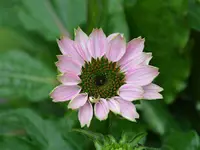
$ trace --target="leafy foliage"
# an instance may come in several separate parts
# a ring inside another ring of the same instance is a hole
[[[47,97],[50,91],[55,83],[54,78],[54,73],[46,67],[40,61],[36,60],[23,51],[19,51],[15,50],[17,51],[10,51],[2,53],[0,57],[0,66],[1,72],[0,76],[1,80],[0,85],[1,86],[0,90],[0,94],[2,98],[26,98],[28,99],[38,101],[36,100],[41,100]]]
[[[200,0],[169,0],[165,1],[161,0],[41,0],[1,0],[0,3],[0,150],[54,150],[61,149],[74,150],[95,149],[100,150],[107,140],[107,148],[109,149],[114,142],[115,149],[120,147],[122,143],[126,145],[128,143],[137,150],[146,149],[179,150],[199,150],[200,146],[199,142],[200,126],[199,127],[200,111],[199,107],[200,91],[199,50],[200,46],[199,42],[200,38]],[[140,119],[135,123],[130,122],[115,115],[111,114],[107,121],[100,122],[94,119],[91,123],[89,130],[77,130],[87,136],[75,132],[74,128],[81,128],[77,119],[77,113],[67,110],[66,103],[52,103],[49,97],[49,92],[57,85],[56,76],[56,68],[54,63],[59,52],[56,40],[60,35],[66,35],[73,38],[74,29],[79,25],[85,32],[89,34],[93,28],[102,27],[107,35],[114,32],[123,33],[127,41],[138,36],[144,37],[146,41],[145,50],[153,53],[153,58],[151,63],[160,69],[160,76],[154,81],[163,87],[164,100],[156,101],[141,101],[141,103],[136,105],[140,115]],[[94,144],[89,139],[95,140]]]

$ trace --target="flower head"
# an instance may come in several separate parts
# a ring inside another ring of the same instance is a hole
[[[51,96],[54,102],[58,102],[69,101],[68,108],[79,110],[78,117],[82,127],[86,125],[89,126],[93,116],[93,107],[94,109],[94,114],[99,120],[103,120],[107,119],[109,111],[119,114],[123,117],[131,121],[135,121],[139,116],[132,101],[142,99],[161,99],[162,95],[158,92],[162,92],[162,88],[152,83],[154,79],[159,73],[158,68],[148,65],[152,57],[152,53],[143,53],[144,45],[144,39],[140,38],[141,37],[134,39],[127,44],[122,34],[116,33],[112,34],[107,37],[101,29],[94,29],[88,37],[79,27],[75,32],[75,41],[65,37],[57,41],[62,54],[58,56],[58,61],[56,65],[61,73],[58,78],[62,84],[56,87],[51,94]]]

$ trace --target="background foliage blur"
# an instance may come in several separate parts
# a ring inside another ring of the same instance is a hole
[[[160,68],[160,76],[154,81],[164,88],[163,94],[165,99],[156,101],[142,101],[138,108],[139,112],[141,116],[137,123],[133,123],[120,118],[114,115],[110,115],[109,120],[101,122],[95,119],[93,119],[89,130],[105,134],[112,134],[115,138],[119,139],[123,132],[129,132],[133,134],[143,132],[148,133],[143,143],[148,146],[160,148],[164,150],[200,150],[200,67],[200,0],[83,0],[0,0],[0,150],[79,150],[94,149],[93,143],[83,135],[70,131],[74,128],[81,128],[77,119],[77,112],[73,112],[67,109],[67,103],[53,103],[49,97],[49,93],[57,84],[56,77],[57,71],[54,63],[56,62],[56,55],[60,53],[55,39],[62,35],[70,35],[73,39],[73,30],[79,26],[88,34],[96,27],[102,27],[107,35],[114,32],[119,32],[123,33],[128,41],[133,38],[140,36],[145,37],[146,40],[145,51],[153,52],[153,59],[151,63]]]

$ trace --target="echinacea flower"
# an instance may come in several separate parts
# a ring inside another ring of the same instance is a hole
[[[88,37],[79,27],[75,32],[75,41],[72,40],[67,37],[63,37],[57,41],[62,54],[57,56],[58,58],[56,65],[61,73],[58,78],[62,84],[56,87],[50,95],[54,102],[62,102],[71,100],[68,105],[68,108],[79,110],[78,115],[79,120],[82,127],[86,125],[89,126],[93,116],[93,107],[94,109],[94,115],[100,120],[106,120],[110,111],[114,112],[131,121],[135,121],[139,116],[132,101],[143,99],[161,99],[162,95],[158,92],[162,92],[162,88],[152,82],[159,73],[158,68],[148,65],[152,57],[152,54],[143,52],[144,46],[144,39],[139,37],[132,40],[127,44],[123,35],[116,33],[112,34],[107,37],[101,29],[94,29]]]

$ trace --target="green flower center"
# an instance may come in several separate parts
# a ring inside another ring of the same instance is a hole
[[[120,87],[125,83],[125,75],[120,69],[116,62],[109,62],[107,58],[101,57],[103,58],[98,58],[96,59],[92,58],[91,62],[85,62],[84,66],[82,67],[82,71],[80,77],[81,81],[82,82],[78,85],[82,87],[82,89],[81,93],[88,93],[90,97],[91,96],[95,98],[110,98],[114,96],[117,96],[117,92]]]

